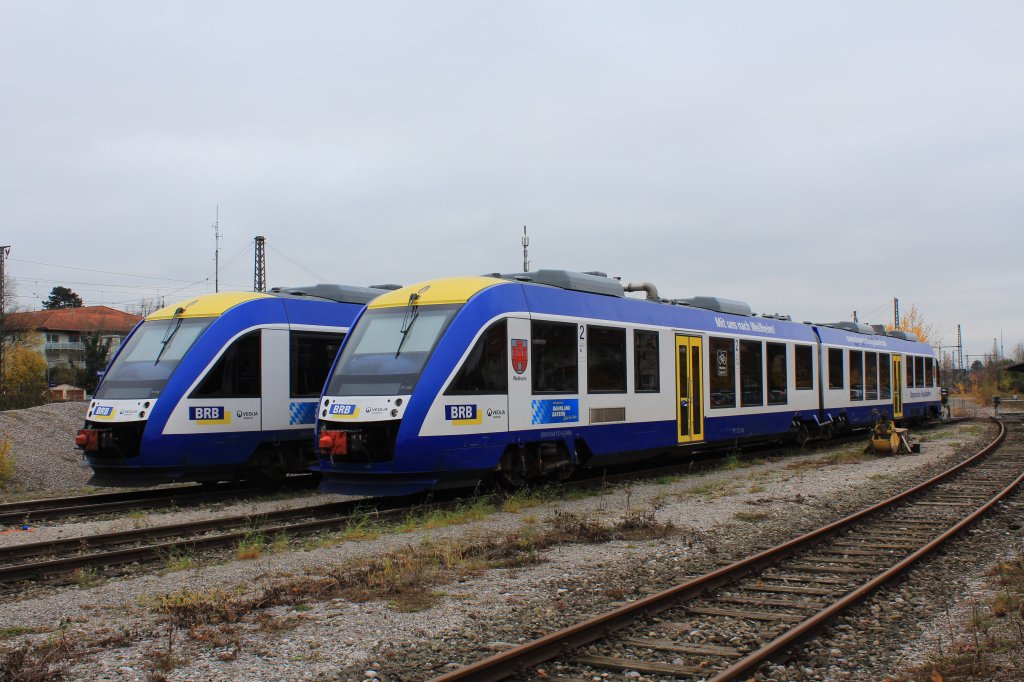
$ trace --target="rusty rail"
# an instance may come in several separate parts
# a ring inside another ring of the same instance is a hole
[[[1006,436],[1005,425],[996,421],[1000,429],[996,438],[972,457],[921,483],[886,500],[775,547],[761,552],[682,584],[654,594],[520,646],[504,651],[435,678],[434,682],[474,681],[478,682],[502,680],[564,654],[568,651],[606,637],[644,617],[657,614],[790,556],[803,547],[839,532],[871,515],[900,503],[986,457],[1001,445]],[[713,679],[719,682],[733,679],[758,667],[761,663],[809,637],[827,622],[912,565],[962,528],[971,523],[1005,496],[1013,487],[1024,479],[1024,475],[967,518],[885,572],[778,638],[719,673]]]

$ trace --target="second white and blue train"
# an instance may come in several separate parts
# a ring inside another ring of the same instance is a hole
[[[662,300],[652,285],[627,285],[597,273],[544,270],[519,275],[437,279],[394,290],[374,300],[356,321],[338,357],[318,407],[316,428],[322,491],[359,494],[407,494],[429,489],[465,486],[493,476],[513,483],[568,476],[576,469],[728,444],[782,438],[805,439],[887,418],[907,420],[938,416],[941,406],[935,352],[912,335],[854,323],[821,324],[799,323],[777,316],[754,316],[746,304],[715,298]],[[624,296],[626,291],[647,291],[647,300]]]
[[[390,287],[369,288],[340,285],[317,285],[312,287],[275,289],[270,293],[224,292],[198,296],[152,313],[134,329],[112,360],[88,408],[85,424],[75,438],[94,474],[89,483],[104,486],[137,486],[188,481],[251,480],[278,481],[290,473],[304,473],[315,460],[312,438],[316,403],[346,332],[364,305]]]

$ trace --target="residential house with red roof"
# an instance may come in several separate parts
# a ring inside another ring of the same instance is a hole
[[[20,335],[30,332],[39,332],[38,350],[46,360],[48,369],[56,367],[74,367],[80,369],[85,368],[85,345],[83,339],[97,333],[101,339],[110,341],[108,359],[112,357],[126,336],[144,318],[105,306],[83,306],[71,308],[9,313],[4,317],[4,332],[8,335]]]

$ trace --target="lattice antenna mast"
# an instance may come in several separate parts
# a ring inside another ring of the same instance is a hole
[[[899,310],[899,303],[898,298],[894,298],[894,330],[900,330],[901,326]]]
[[[216,208],[215,222],[213,226],[215,234],[215,293],[219,291],[219,263],[220,241],[222,235],[219,229],[219,204]]]
[[[259,292],[266,292],[266,269],[265,246],[265,236],[255,236],[255,258],[254,281],[254,291]]]
[[[964,369],[963,360],[963,356],[962,333],[961,326],[959,323],[957,326],[957,336],[958,358],[958,363],[960,370]]]
[[[523,236],[521,240],[521,243],[523,247],[523,272],[529,272],[530,261],[528,259],[528,251],[529,239],[527,235],[527,229],[525,225],[523,228]]]

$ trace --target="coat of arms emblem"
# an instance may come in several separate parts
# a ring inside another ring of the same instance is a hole
[[[525,339],[511,339],[511,358],[512,366],[515,372],[520,375],[526,371],[528,363],[528,341]]]

